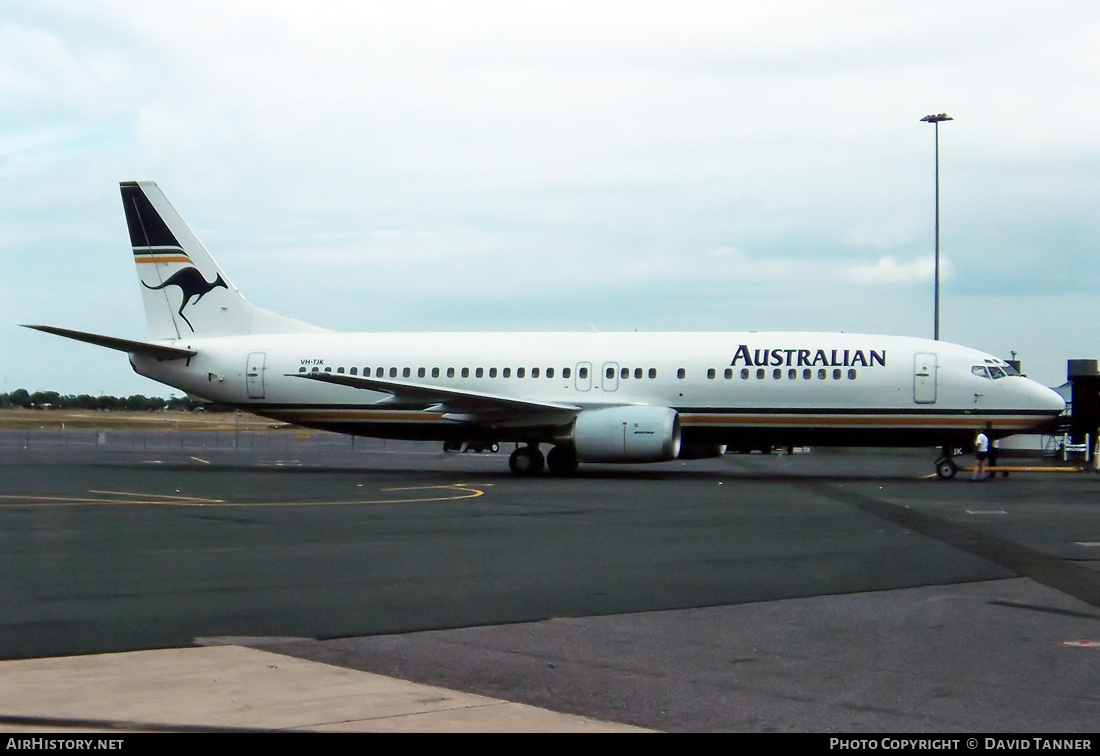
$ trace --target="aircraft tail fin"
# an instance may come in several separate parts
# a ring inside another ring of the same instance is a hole
[[[186,339],[192,336],[215,336],[272,333],[320,332],[326,329],[261,309],[249,303],[231,282],[154,182],[126,181],[119,184],[151,338],[155,340]]]

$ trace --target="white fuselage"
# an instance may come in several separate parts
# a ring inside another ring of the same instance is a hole
[[[131,356],[135,371],[199,397],[301,425],[381,437],[435,439],[475,437],[551,443],[561,418],[501,417],[465,423],[430,403],[396,402],[383,392],[300,379],[300,375],[315,372],[367,377],[517,399],[593,408],[628,405],[670,407],[679,414],[685,444],[716,443],[754,447],[768,444],[807,443],[857,445],[964,444],[982,427],[1000,436],[1041,427],[1064,410],[1063,400],[1051,390],[1016,374],[995,379],[974,373],[974,366],[1005,364],[980,351],[944,342],[906,337],[810,332],[559,333],[324,333],[209,337],[166,342],[198,351],[188,362]]]

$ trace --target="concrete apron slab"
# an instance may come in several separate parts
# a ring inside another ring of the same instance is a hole
[[[641,729],[347,669],[238,646],[212,646],[74,657],[0,661],[0,732],[124,732],[188,730],[470,732],[623,732]]]

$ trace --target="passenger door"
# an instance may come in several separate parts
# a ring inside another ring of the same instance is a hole
[[[914,401],[918,404],[934,404],[937,399],[937,374],[938,368],[937,355],[933,353],[916,353],[914,367]]]
[[[260,352],[253,352],[248,355],[246,367],[246,380],[247,394],[249,399],[265,399],[264,380],[263,372],[264,374],[266,353]]]

